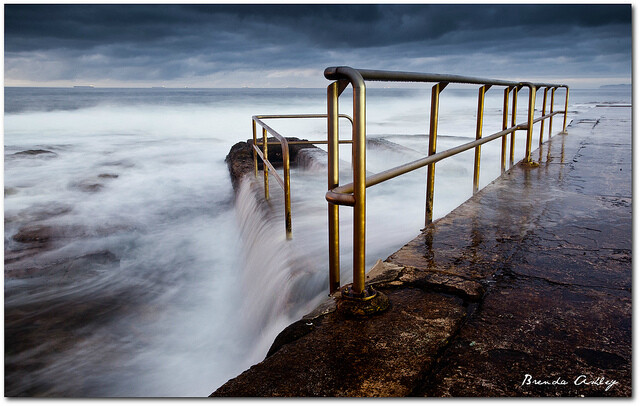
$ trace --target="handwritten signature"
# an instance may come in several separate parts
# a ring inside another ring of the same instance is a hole
[[[591,378],[586,375],[579,375],[571,382],[576,386],[605,386],[605,392],[610,389],[615,385],[620,383],[614,379],[609,379],[602,377]],[[537,385],[560,386],[569,385],[570,382],[561,377],[551,380],[545,380],[535,379],[531,374],[526,374],[520,386]]]

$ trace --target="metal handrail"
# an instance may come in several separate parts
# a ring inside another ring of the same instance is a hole
[[[272,174],[282,189],[284,194],[285,222],[286,240],[292,239],[291,201],[290,182],[290,156],[289,145],[314,144],[323,144],[329,142],[324,140],[314,141],[289,141],[268,125],[261,120],[265,119],[302,118],[327,118],[328,114],[294,114],[292,115],[258,115],[252,116],[253,146],[252,144],[254,167],[254,176],[258,177],[258,165],[257,158],[260,157],[264,164],[263,172],[265,200],[270,200],[269,185],[269,169],[273,172]],[[281,145],[283,164],[283,177],[280,177],[275,168],[268,158],[268,145],[277,145]],[[256,123],[262,127],[263,144],[263,151],[257,146]],[[275,137],[279,142],[267,142],[267,132]],[[340,114],[339,117],[348,119],[353,125],[353,120],[347,114]],[[340,140],[340,143],[351,143],[351,140]]]
[[[501,137],[517,130],[526,129],[526,124],[521,124],[477,140],[475,140],[441,152],[409,162],[405,164],[371,175],[366,178],[366,187],[370,187],[423,167],[468,150]],[[337,204],[352,206],[355,200],[352,194],[354,190],[354,183],[352,182],[328,191],[326,197],[327,201]]]
[[[353,223],[353,283],[342,292],[342,297],[363,300],[372,299],[376,294],[373,289],[365,287],[366,188],[428,165],[425,224],[432,222],[435,169],[436,162],[475,147],[473,187],[474,195],[478,189],[481,144],[502,137],[501,170],[505,172],[507,135],[511,133],[510,154],[510,164],[514,163],[515,132],[519,130],[527,130],[526,148],[524,161],[530,164],[533,124],[542,121],[539,142],[543,142],[544,120],[550,119],[549,137],[552,133],[552,116],[564,113],[563,134],[566,130],[569,89],[567,85],[508,81],[451,75],[354,69],[350,67],[330,67],[325,70],[325,77],[333,82],[327,87],[328,133],[328,153],[329,157],[328,176],[329,189],[325,197],[328,202],[330,292],[336,291],[340,285],[339,205],[354,206]],[[394,168],[366,177],[366,81],[436,82],[432,89],[428,156]],[[440,94],[449,83],[472,84],[481,85],[478,97],[478,110],[476,130],[476,140],[436,154],[436,144]],[[350,83],[353,89],[353,182],[343,186],[339,186],[338,157],[338,98]],[[502,131],[482,137],[485,92],[492,86],[505,86],[504,94]],[[529,99],[526,123],[516,125],[517,94],[524,87],[529,88]],[[555,91],[559,88],[566,88],[564,110],[553,111]],[[544,87],[544,100],[541,118],[534,118],[536,90]],[[508,126],[509,93],[513,93],[511,127]],[[549,88],[552,90],[550,112],[546,115],[546,101]]]

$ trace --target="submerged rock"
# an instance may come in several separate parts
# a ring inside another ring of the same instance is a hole
[[[72,207],[64,204],[51,203],[49,204],[35,205],[20,211],[14,215],[9,215],[5,212],[5,224],[16,222],[22,222],[27,223],[38,222],[66,214],[72,211]]]
[[[87,193],[93,193],[101,191],[106,185],[101,181],[105,180],[118,179],[119,175],[111,173],[102,173],[94,177],[88,178],[71,184],[71,187]]]
[[[23,263],[18,266],[7,266],[5,270],[5,277],[13,278],[17,278],[49,276],[56,276],[55,283],[59,283],[69,279],[74,279],[78,275],[86,277],[95,274],[95,271],[101,268],[117,266],[121,260],[117,256],[110,251],[104,250],[83,255],[63,258],[53,261],[32,261],[28,263]]]
[[[51,157],[54,157],[58,155],[54,152],[48,150],[38,149],[32,149],[34,150],[29,150],[21,151],[13,154],[11,155],[19,157],[22,156],[30,156],[43,155],[47,155]]]
[[[74,187],[84,192],[90,193],[94,193],[100,191],[104,186],[104,185],[100,183],[90,182],[81,182],[79,183],[74,185]]]
[[[13,240],[19,242],[25,243],[40,242],[45,242],[50,240],[53,234],[53,227],[46,225],[39,225],[28,225],[20,229],[18,233],[13,236]]]

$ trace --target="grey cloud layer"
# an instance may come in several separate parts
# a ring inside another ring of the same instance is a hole
[[[384,69],[443,70],[493,76],[512,73],[507,67],[486,67],[481,58],[493,56],[510,59],[512,72],[544,71],[542,64],[534,68],[540,58],[553,62],[554,58],[565,58],[565,68],[570,65],[576,74],[607,74],[630,75],[631,57],[631,9],[629,5],[510,5],[498,6],[476,5],[365,5],[184,5],[5,5],[5,79],[41,78],[45,80],[110,78],[120,80],[171,80],[183,77],[203,77],[220,72],[232,73],[237,70],[266,71],[295,68],[320,70],[327,65],[344,64]]]

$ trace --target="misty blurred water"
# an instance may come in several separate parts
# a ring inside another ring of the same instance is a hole
[[[325,89],[113,89],[5,88],[5,177],[5,385],[6,395],[101,396],[204,396],[264,357],[277,332],[318,305],[327,295],[326,173],[320,168],[297,168],[292,171],[294,240],[286,242],[283,231],[280,188],[272,183],[273,213],[263,220],[248,184],[243,184],[235,199],[224,158],[234,143],[250,138],[252,114],[326,113]],[[430,93],[428,86],[418,89],[368,89],[367,130],[369,138],[383,138],[406,147],[402,152],[368,146],[367,170],[374,173],[422,156],[427,151]],[[424,223],[425,169],[368,189],[367,264],[386,257],[418,234]],[[474,139],[477,89],[450,87],[441,96],[438,151]],[[435,219],[443,216],[472,195],[473,150],[437,165],[436,178]],[[570,118],[603,102],[631,103],[629,89],[571,91]],[[312,139],[326,139],[325,120],[290,120],[273,123],[283,135]],[[483,146],[481,188],[500,175],[499,141]],[[484,134],[501,130],[502,91],[487,93]],[[341,209],[343,283],[350,282],[350,212]],[[33,229],[51,234],[50,241],[15,240],[16,233]],[[521,131],[516,144],[517,161],[524,155],[524,137]],[[526,97],[520,98],[518,123],[525,121]],[[348,93],[341,97],[341,112],[350,114]],[[348,168],[350,146],[343,146],[340,153]],[[562,108],[564,93],[557,91],[556,110]],[[561,130],[561,117],[555,116],[554,133]],[[342,139],[349,134],[348,124],[341,124]]]

